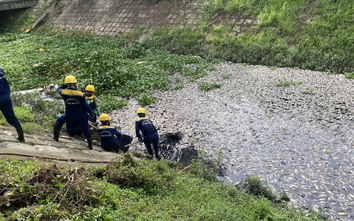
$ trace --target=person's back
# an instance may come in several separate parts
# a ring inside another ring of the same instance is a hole
[[[60,87],[56,90],[58,90],[58,92],[62,97],[65,103],[65,113],[70,117],[87,118],[88,120],[88,113],[92,112],[92,111],[86,102],[84,96],[84,94],[80,91],[74,88],[64,88]]]
[[[146,110],[143,108],[138,108],[137,112],[138,116],[138,117],[135,123],[135,129],[138,140],[144,142],[144,143],[149,155],[152,156],[153,152],[151,147],[151,143],[153,144],[154,152],[155,150],[155,155],[156,159],[161,159],[160,155],[159,154],[159,147],[158,142],[159,144],[159,138],[157,130],[154,125],[152,121],[146,116]],[[143,136],[143,140],[142,137],[140,133],[141,132]]]
[[[141,131],[142,135],[143,133],[144,140],[150,141],[157,138],[158,136],[157,130],[154,125],[152,121],[147,117],[146,116],[144,117],[138,117],[136,121],[136,129]]]
[[[109,115],[104,113],[99,116],[99,120],[102,124],[98,127],[98,131],[101,141],[101,146],[104,150],[109,151],[114,151],[116,152],[121,151],[125,152],[128,151],[129,147],[127,145],[131,143],[133,139],[132,137],[121,133],[117,129],[110,125],[110,121],[111,119]]]
[[[101,141],[101,146],[104,150],[109,151],[118,151],[119,149],[120,144],[121,140],[121,135],[114,127],[106,125],[101,125],[98,127],[98,131]]]

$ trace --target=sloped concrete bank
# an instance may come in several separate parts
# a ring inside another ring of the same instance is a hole
[[[331,75],[324,73],[286,68],[273,69],[261,66],[247,66],[242,64],[222,63],[206,77],[185,85],[183,89],[156,93],[157,102],[147,108],[149,115],[162,133],[179,132],[184,136],[177,145],[177,148],[194,147],[205,152],[208,157],[215,158],[222,156],[225,165],[230,173],[229,177],[235,182],[242,180],[247,174],[253,174],[269,184],[278,194],[284,191],[289,195],[292,203],[310,210],[318,211],[335,220],[354,220],[354,158],[353,141],[354,129],[353,112],[354,82],[341,75]],[[114,122],[121,126],[126,133],[134,135],[135,111],[139,104],[132,100],[127,107],[113,112]],[[212,82],[222,84],[221,88],[206,92],[198,88],[199,82]]]

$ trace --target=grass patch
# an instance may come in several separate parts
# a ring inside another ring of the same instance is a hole
[[[303,84],[303,82],[297,81],[283,81],[279,82],[275,85],[279,87],[284,87],[297,86]]]
[[[223,75],[222,73],[222,79],[225,80],[229,79],[231,76],[232,75],[228,73],[224,73]]]
[[[100,107],[100,111],[107,113],[108,111],[122,108],[128,104],[128,100],[123,98],[120,99],[112,95],[104,95],[100,97],[102,99],[96,104]]]
[[[308,88],[307,87],[305,91],[303,91],[303,94],[314,94],[315,92],[315,88],[309,87]]]
[[[202,82],[198,84],[198,88],[201,90],[205,91],[209,91],[214,89],[218,89],[221,88],[222,84],[220,83],[204,82]]]
[[[253,196],[233,186],[227,186],[204,177],[206,169],[199,164],[195,162],[186,170],[175,164],[162,161],[144,161],[136,159],[130,155],[126,155],[122,159],[105,166],[93,167],[81,165],[74,166],[33,161],[7,160],[1,160],[0,189],[0,217],[13,220],[29,219],[34,220],[118,220],[322,220],[315,214],[306,215],[294,209],[284,207],[279,204],[275,204],[261,196]]]
[[[354,79],[354,72],[352,73],[347,73],[343,76],[345,76],[345,78],[350,79]]]
[[[159,29],[146,42],[148,46],[164,48],[176,53],[187,54],[191,53],[212,59],[219,58],[239,63],[258,64],[277,67],[298,67],[304,69],[327,71],[338,73],[354,72],[353,52],[354,48],[354,19],[352,15],[353,5],[348,1],[323,1],[319,0],[311,1],[300,0],[295,2],[289,0],[281,1],[273,0],[261,2],[253,0],[231,0],[219,1],[207,1],[199,7],[201,16],[197,27],[192,29],[184,28],[171,29],[167,28]],[[250,20],[253,24],[237,24],[241,27],[231,23],[227,18],[217,22],[214,17],[226,16],[230,15],[238,17],[240,21]],[[234,27],[241,30],[236,34],[232,33]]]

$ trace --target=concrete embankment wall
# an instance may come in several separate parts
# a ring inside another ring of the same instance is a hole
[[[179,25],[186,26],[194,24],[198,16],[195,9],[192,4],[185,3],[178,1],[172,1],[168,0],[164,1],[160,1],[156,4],[154,0],[79,0],[65,1],[61,9],[62,11],[58,17],[52,19],[52,24],[57,27],[65,29],[85,30],[100,35],[117,35],[139,29],[145,30],[154,29],[165,25],[172,26],[177,26]]]
[[[48,7],[55,16],[51,16],[45,21],[50,23],[57,27],[66,30],[84,30],[99,35],[107,35],[116,36],[136,30],[142,30],[144,34],[163,26],[174,27],[188,27],[192,28],[198,25],[198,21],[200,21],[201,15],[200,8],[203,1],[195,0],[103,0],[61,0],[60,4],[54,3],[52,7]],[[228,15],[224,13],[216,14],[209,25],[227,24],[232,27],[230,34],[240,34],[244,29],[249,28],[255,25],[255,21],[249,18],[243,18],[236,15]],[[36,9],[42,7],[41,18],[45,18],[47,12],[43,9],[43,5],[49,5],[50,0],[41,0]]]

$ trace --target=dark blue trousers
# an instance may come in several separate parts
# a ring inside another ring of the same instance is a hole
[[[18,119],[15,115],[13,108],[11,99],[9,99],[4,102],[3,103],[0,107],[0,109],[3,114],[5,118],[8,123],[16,128],[16,129],[21,128],[21,125]]]
[[[59,130],[62,128],[63,124],[67,123],[68,122],[78,125],[80,125],[81,128],[84,135],[87,139],[91,139],[91,133],[89,129],[88,123],[88,119],[79,119],[81,118],[72,119],[65,114],[59,116],[56,121],[54,128],[58,129]]]
[[[159,140],[157,136],[155,139],[149,140],[145,140],[145,137],[144,140],[145,147],[146,147],[149,154],[149,155],[153,156],[153,152],[151,146],[151,142],[153,145],[153,147],[155,151],[155,156],[159,155],[158,154],[159,147],[158,146]]]

